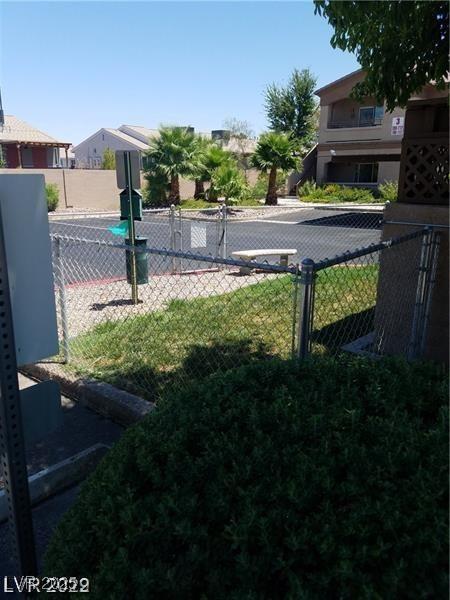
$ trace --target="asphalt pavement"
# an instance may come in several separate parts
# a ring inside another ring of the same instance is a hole
[[[285,211],[275,217],[254,219],[228,219],[227,230],[227,257],[234,251],[253,249],[288,248],[297,250],[294,262],[299,262],[304,258],[311,258],[315,261],[333,257],[346,251],[367,246],[380,240],[382,213],[369,211],[333,209],[305,209]],[[124,250],[85,243],[81,241],[63,241],[61,245],[66,283],[125,277]],[[176,227],[181,233],[177,238],[177,248],[185,252],[216,257],[219,232],[217,219],[199,220],[185,212],[181,223],[176,219]],[[52,233],[82,240],[101,241],[117,244],[123,244],[123,238],[115,235],[108,229],[119,221],[113,217],[86,217],[81,219],[69,217],[49,223]],[[136,222],[136,235],[147,238],[147,246],[153,248],[170,248],[170,226],[168,213],[146,213],[142,222]],[[154,274],[171,272],[171,258],[152,254],[148,259],[149,274]],[[208,263],[193,258],[184,261],[183,270],[204,268],[209,267]],[[260,259],[273,261],[275,257],[267,256]],[[207,244],[197,245],[203,236]]]

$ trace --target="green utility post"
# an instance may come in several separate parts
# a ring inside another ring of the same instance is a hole
[[[136,236],[135,221],[142,220],[142,196],[137,190],[141,188],[140,177],[140,159],[138,151],[116,151],[116,167],[117,185],[120,190],[120,218],[126,228],[119,224],[109,228],[112,234],[125,237],[125,245],[128,247],[125,252],[127,280],[132,289],[132,301],[135,305],[139,303],[137,285],[148,283],[148,272],[147,255],[145,251],[147,238]],[[136,254],[136,247],[141,250]]]
[[[137,305],[138,301],[138,295],[137,276],[135,246],[136,244],[135,233],[135,228],[133,210],[131,176],[131,161],[129,152],[124,152],[126,187],[128,191],[129,206],[128,207],[128,227],[130,244],[132,248],[130,257],[131,261],[131,281],[132,303]]]

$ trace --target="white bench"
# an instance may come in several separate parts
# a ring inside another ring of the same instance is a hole
[[[255,262],[257,257],[264,256],[279,256],[280,265],[284,266],[288,266],[289,262],[289,257],[297,254],[297,249],[259,249],[257,250],[247,250],[235,251],[231,253],[233,257],[235,257],[241,260],[248,261],[249,263]],[[248,266],[240,266],[240,273],[244,275],[250,275],[252,268],[251,264]]]

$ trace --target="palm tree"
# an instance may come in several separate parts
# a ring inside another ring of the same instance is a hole
[[[212,141],[200,135],[196,135],[196,141],[198,157],[198,170],[195,177],[195,184],[194,199],[205,199],[205,190],[204,186],[205,178],[205,173],[206,169],[205,164],[206,156]]]
[[[211,182],[214,189],[219,195],[223,196],[226,204],[232,204],[242,199],[248,191],[247,182],[244,175],[235,162],[230,161],[222,164],[213,173]]]
[[[285,134],[274,132],[269,132],[261,135],[259,139],[254,153],[252,156],[252,165],[264,172],[269,171],[268,186],[265,203],[267,205],[277,205],[277,190],[276,179],[278,170],[288,171],[299,168],[299,159],[294,156],[294,142]]]
[[[170,187],[168,199],[170,203],[176,204],[180,204],[180,189],[179,178],[183,176],[187,177],[191,177],[197,172],[199,159],[197,146],[194,134],[184,127],[162,127],[159,131],[159,136],[150,140],[149,145],[149,149],[146,154],[148,158],[156,167],[159,172],[167,177],[169,181]]]
[[[233,159],[231,153],[225,150],[213,142],[210,141],[205,147],[201,159],[202,169],[201,178],[203,182],[210,182],[210,187],[208,191],[208,200],[213,201],[217,201],[217,192],[214,186],[213,178],[214,172],[220,167],[232,163]]]

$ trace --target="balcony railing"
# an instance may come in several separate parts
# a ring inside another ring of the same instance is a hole
[[[381,125],[382,119],[374,118],[368,119],[362,119],[358,121],[354,120],[338,121],[332,121],[328,123],[328,129],[351,128],[355,128],[370,127],[374,126]]]

